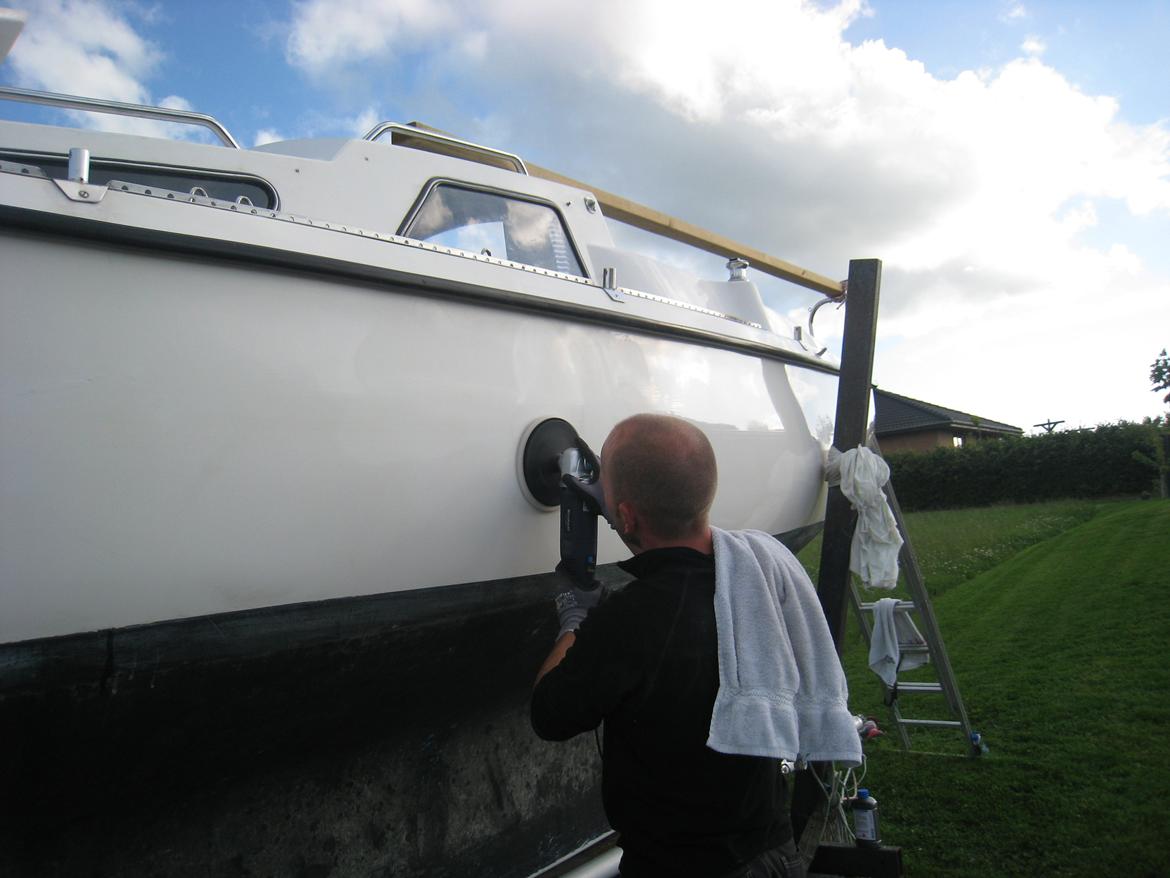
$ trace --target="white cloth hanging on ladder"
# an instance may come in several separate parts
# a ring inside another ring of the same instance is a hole
[[[826,469],[826,477],[830,485],[840,484],[841,490],[859,515],[852,539],[850,569],[860,577],[865,586],[890,590],[896,587],[898,576],[898,555],[903,542],[894,516],[882,490],[889,478],[889,466],[879,457],[863,445],[844,452],[830,447]]]
[[[916,652],[901,656],[902,646],[925,646],[926,642],[910,617],[897,611],[898,600],[894,598],[883,598],[874,604],[874,621],[869,654],[869,666],[891,689],[895,684],[899,670],[911,670],[929,662],[928,654]]]

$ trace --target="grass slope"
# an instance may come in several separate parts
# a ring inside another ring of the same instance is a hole
[[[969,715],[992,749],[982,759],[899,751],[891,734],[871,750],[867,780],[881,804],[884,841],[904,848],[908,876],[1170,876],[1170,767],[1170,664],[1165,653],[1170,640],[1170,503],[1149,502],[1107,505],[1091,520],[1028,548],[985,573],[948,589],[933,602]],[[855,697],[877,690],[875,678],[858,669],[857,645],[847,666]],[[948,740],[948,751],[959,753],[962,742]],[[867,707],[884,721],[886,712]]]
[[[932,600],[1012,557],[1025,548],[1048,539],[1092,518],[1098,511],[1117,506],[1082,500],[1064,500],[1046,503],[1002,505],[971,509],[929,511],[906,514],[906,523]],[[847,625],[842,659],[850,682],[852,710],[882,718],[888,715],[882,701],[883,692],[868,668],[867,651],[852,614]],[[942,696],[917,696],[904,715],[928,718],[950,718]],[[798,555],[816,582],[822,544],[818,537]],[[936,680],[931,668],[904,675],[903,679]],[[952,734],[939,748],[954,753],[956,745]],[[903,585],[889,596],[910,599]],[[884,597],[886,593],[869,593],[865,599]]]
[[[906,514],[906,522],[925,581],[933,598],[1010,558],[1026,547],[1050,538],[1092,518],[1103,505],[1089,500],[1064,500],[1045,503],[1002,505],[978,508],[916,512]],[[815,582],[820,561],[821,541],[819,537],[801,551],[799,556]]]

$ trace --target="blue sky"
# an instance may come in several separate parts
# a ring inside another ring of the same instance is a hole
[[[988,0],[878,1],[725,0],[718,6],[680,0],[602,0],[589,4],[541,0],[351,0],[160,2],[141,0],[38,0],[25,4],[30,24],[0,73],[3,84],[189,107],[219,117],[246,147],[268,139],[360,134],[381,119],[425,121],[643,202],[828,275],[844,277],[849,258],[878,256],[885,265],[876,381],[887,389],[1026,427],[1050,417],[1084,425],[1163,412],[1148,382],[1149,363],[1170,341],[1170,83],[1170,0]],[[768,301],[778,310],[801,320],[812,302],[804,293],[767,284]],[[720,274],[721,263],[662,247],[662,256]],[[51,111],[2,105],[6,117],[63,120]],[[837,326],[822,310],[817,330],[831,336]]]
[[[1024,38],[1043,41],[1045,62],[1064,73],[1074,85],[1091,93],[1112,95],[1120,100],[1127,118],[1136,123],[1153,123],[1170,115],[1166,92],[1170,89],[1170,63],[1164,59],[1170,28],[1170,5],[1163,0],[1044,0],[1028,2],[971,2],[967,0],[872,2],[873,17],[861,18],[845,32],[853,40],[880,39],[922,62],[933,75],[951,79],[963,70],[996,67],[1017,57]]]

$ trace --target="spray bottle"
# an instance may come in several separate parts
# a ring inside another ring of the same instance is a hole
[[[869,847],[880,847],[880,836],[878,824],[878,805],[877,800],[869,795],[868,789],[863,788],[858,791],[857,797],[852,800],[851,806],[853,817],[855,841],[858,846]]]

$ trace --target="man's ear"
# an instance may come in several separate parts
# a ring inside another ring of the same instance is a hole
[[[639,523],[637,511],[627,501],[620,501],[617,506],[617,522],[619,535],[624,536],[636,533],[638,529]]]

